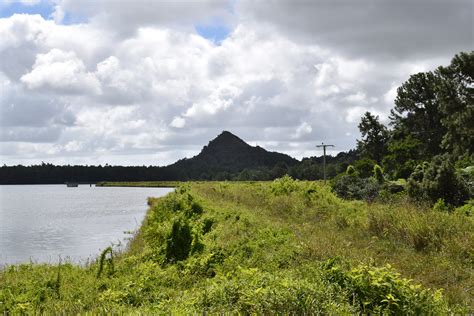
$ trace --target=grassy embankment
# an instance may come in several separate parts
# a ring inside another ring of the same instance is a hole
[[[9,267],[0,273],[0,312],[10,311],[117,312],[165,312],[188,313],[205,311],[354,313],[358,312],[421,313],[472,312],[474,307],[474,222],[472,217],[433,211],[414,206],[402,198],[390,202],[369,204],[343,201],[334,196],[328,188],[315,183],[285,180],[269,183],[191,183],[162,198],[149,200],[150,208],[144,223],[125,253],[110,256],[110,252],[104,252],[101,260],[85,267],[63,264],[59,266],[29,264]]]
[[[154,187],[173,188],[182,185],[182,182],[174,181],[154,181],[132,182],[119,182],[103,181],[97,183],[96,186],[105,187]]]

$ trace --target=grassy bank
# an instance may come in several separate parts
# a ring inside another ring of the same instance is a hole
[[[149,200],[150,209],[142,226],[124,254],[105,252],[100,260],[85,267],[64,264],[55,266],[30,264],[9,267],[0,273],[0,312],[38,311],[75,313],[88,311],[107,312],[181,313],[239,311],[243,312],[348,313],[366,312],[404,313],[441,313],[452,312],[467,313],[474,310],[474,222],[472,217],[432,211],[409,203],[403,197],[382,203],[346,202],[335,197],[327,187],[314,183],[286,179],[263,183],[229,183],[225,182],[189,183],[163,198]]]
[[[155,187],[172,188],[180,186],[183,183],[176,181],[153,181],[131,182],[117,182],[103,181],[97,183],[96,186],[105,187]]]

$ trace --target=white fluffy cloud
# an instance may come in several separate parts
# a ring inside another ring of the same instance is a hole
[[[399,32],[407,30],[417,33],[411,12],[407,18],[412,24],[398,27],[394,21],[406,21],[396,13],[386,12],[386,3],[371,12],[392,18],[385,26],[381,17],[370,16],[368,20],[386,31],[386,42],[382,41],[380,32],[362,27],[363,10],[349,10],[350,5],[309,5],[306,12],[301,1],[292,6],[296,17],[282,15],[289,10],[285,1],[273,3],[273,10],[266,10],[266,2],[259,2],[255,8],[240,0],[231,11],[229,2],[211,1],[203,3],[185,2],[119,3],[59,0],[55,2],[54,20],[44,20],[40,15],[15,15],[0,20],[0,153],[4,163],[33,163],[44,161],[59,163],[102,163],[162,165],[195,153],[222,130],[230,130],[249,142],[299,157],[318,154],[313,144],[323,141],[336,144],[336,150],[346,150],[354,147],[359,118],[367,109],[385,119],[396,95],[396,89],[411,73],[427,70],[448,62],[456,51],[424,52],[416,47],[399,49],[398,44],[389,44],[380,52],[378,47],[392,39],[399,40]],[[193,24],[204,23],[210,19],[217,19],[234,29],[219,45],[202,37],[194,31]],[[78,14],[86,17],[81,23],[65,25],[58,23],[69,14]],[[343,23],[339,15],[350,11],[354,14],[349,20],[355,24]],[[332,15],[341,25],[336,25],[327,19],[316,21],[322,15]],[[457,42],[453,49],[462,48],[463,34],[450,40]],[[376,43],[370,47],[361,47],[373,37]],[[359,45],[355,39],[347,39],[351,34],[364,41]],[[333,27],[334,40],[329,39],[329,27]],[[425,35],[430,32],[423,27],[421,36]],[[436,35],[437,26],[430,35]]]
[[[35,62],[30,72],[22,76],[20,80],[30,89],[34,89],[53,90],[53,93],[61,92],[66,93],[93,94],[101,94],[100,83],[95,76],[87,71],[83,62],[78,58],[74,52],[65,52],[58,49],[53,49],[45,54],[38,54]]]

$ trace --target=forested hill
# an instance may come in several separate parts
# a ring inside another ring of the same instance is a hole
[[[235,135],[227,131],[224,131],[214,139],[210,141],[208,145],[204,147],[200,153],[192,158],[180,160],[166,168],[170,173],[178,174],[180,179],[204,179],[209,178],[209,175],[215,175],[219,174],[219,177],[225,179],[231,174],[234,174],[246,169],[269,168],[267,169],[282,168],[286,168],[297,164],[299,161],[285,154],[274,152],[270,152],[258,146],[255,147],[251,146]]]

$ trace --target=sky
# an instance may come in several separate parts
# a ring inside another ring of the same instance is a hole
[[[363,113],[370,110],[386,123],[396,95],[396,89],[413,74],[448,64],[456,53],[473,50],[474,0],[313,0],[282,0],[252,1],[248,0],[170,1],[133,0],[1,0],[0,5],[0,163],[10,165],[48,162],[56,164],[166,165],[182,158],[196,156],[200,149],[225,129],[252,144],[300,158],[323,154],[315,146],[323,142],[336,145],[331,154],[354,148],[360,135],[357,126]]]

